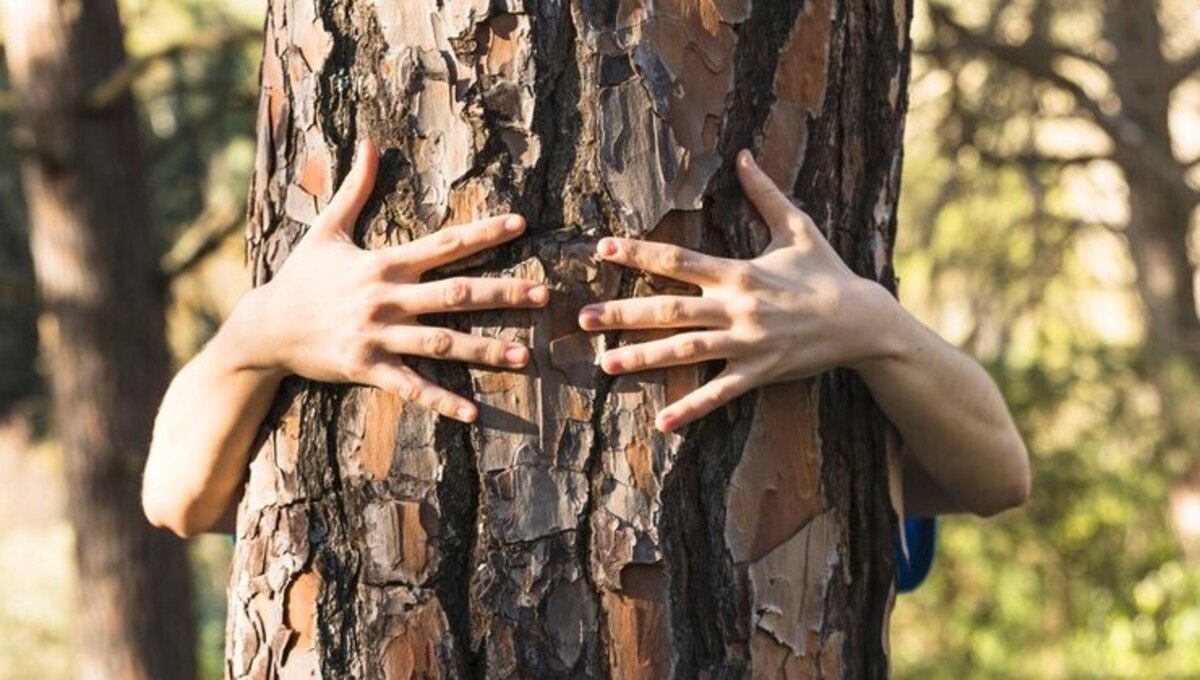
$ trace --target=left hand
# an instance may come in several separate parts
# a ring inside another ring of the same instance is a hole
[[[715,360],[727,361],[721,374],[657,413],[656,427],[666,433],[689,423],[759,386],[808,377],[838,366],[857,368],[890,354],[887,332],[897,303],[883,287],[852,272],[831,247],[810,217],[794,206],[744,150],[737,158],[737,174],[747,195],[770,229],[772,240],[762,255],[749,261],[715,257],[668,244],[606,237],[596,247],[601,258],[698,286],[702,296],[664,295],[594,304],[580,310],[579,325],[587,331],[630,329],[688,329],[667,338],[617,348],[601,355],[601,369],[614,375]]]

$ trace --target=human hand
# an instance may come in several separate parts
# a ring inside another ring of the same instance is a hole
[[[748,151],[739,153],[736,172],[747,195],[770,229],[772,240],[762,255],[749,261],[714,257],[672,245],[606,237],[596,247],[600,258],[699,286],[701,296],[663,295],[588,305],[579,312],[580,327],[590,331],[629,329],[687,329],[672,336],[610,350],[601,356],[601,367],[608,374],[621,374],[714,360],[727,361],[721,374],[663,409],[656,417],[656,427],[667,433],[697,419],[750,390],[771,383],[805,378],[840,365],[856,368],[890,353],[885,332],[895,301],[882,286],[858,276],[846,266],[808,215],[794,206],[757,165]]]
[[[419,356],[514,368],[526,365],[530,351],[522,345],[419,324],[417,315],[514,307],[545,306],[550,294],[545,286],[521,279],[459,277],[424,283],[419,280],[425,272],[516,238],[525,229],[524,219],[510,214],[452,227],[402,245],[374,251],[360,249],[352,240],[354,224],[372,191],[378,165],[378,150],[370,141],[359,145],[353,168],[331,202],[286,261],[274,279],[252,292],[234,314],[253,334],[254,343],[247,343],[245,365],[281,375],[289,373],[324,382],[350,382],[371,385],[393,392],[451,418],[470,423],[478,415],[474,403],[427,380],[403,362],[403,356]]]

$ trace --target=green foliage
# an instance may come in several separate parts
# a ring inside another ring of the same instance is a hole
[[[1168,386],[1145,344],[1145,330],[1123,233],[1120,196],[1104,190],[1106,167],[1064,168],[991,163],[981,155],[997,148],[1016,153],[1080,131],[1069,126],[1035,131],[1055,105],[1053,95],[1010,73],[980,68],[978,61],[939,62],[919,58],[902,197],[898,266],[902,299],[926,321],[983,361],[1002,389],[1032,454],[1034,491],[1028,506],[993,519],[945,518],[931,580],[916,593],[900,599],[893,619],[892,652],[898,677],[928,678],[995,677],[1200,677],[1200,572],[1185,556],[1171,519],[1169,497],[1180,473],[1195,456],[1194,442],[1169,442],[1163,418],[1200,397],[1200,385],[1187,365],[1174,366]],[[1051,3],[1056,30],[1091,35],[1100,2]],[[1020,11],[1009,4],[988,11]]]

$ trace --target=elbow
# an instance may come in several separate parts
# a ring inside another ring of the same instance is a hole
[[[1021,507],[1028,501],[1032,490],[1032,477],[1026,453],[1022,458],[1022,463],[1016,470],[1005,476],[1004,480],[995,487],[995,492],[987,501],[974,509],[975,514],[985,518],[994,516],[1006,511]]]
[[[163,493],[155,491],[150,485],[143,485],[142,500],[143,511],[149,523],[158,528],[167,529],[183,539],[188,539],[204,531],[206,527],[200,525],[194,518],[187,508],[182,506],[177,499],[166,498]]]

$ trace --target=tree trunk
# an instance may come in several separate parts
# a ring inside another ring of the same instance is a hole
[[[195,674],[194,631],[190,601],[190,585],[184,544],[167,533],[152,529],[142,515],[139,488],[155,408],[166,383],[169,367],[163,324],[163,286],[158,274],[156,239],[148,214],[144,171],[132,98],[126,95],[107,108],[89,106],[86,94],[124,63],[122,31],[115,1],[10,0],[6,6],[8,60],[31,150],[21,160],[31,224],[32,249],[39,291],[51,325],[43,347],[50,367],[58,434],[64,448],[69,517],[74,526],[79,579],[78,662],[81,678],[191,678]]]
[[[707,378],[708,370],[681,368],[609,380],[593,364],[597,351],[634,339],[634,333],[594,337],[580,331],[575,318],[581,304],[679,286],[592,260],[596,238],[610,234],[669,241],[719,254],[748,258],[765,244],[765,231],[738,191],[731,162],[738,148],[752,147],[779,185],[791,188],[852,268],[889,282],[908,72],[908,2],[814,0],[753,3],[746,0],[580,0],[573,2],[385,0],[272,0],[267,21],[257,171],[251,198],[250,257],[258,285],[269,279],[330,196],[358,138],[370,136],[384,151],[376,195],[361,219],[358,235],[368,248],[403,242],[450,224],[505,211],[522,212],[531,225],[525,238],[454,269],[543,279],[553,291],[549,308],[442,318],[437,322],[531,343],[534,359],[525,371],[499,371],[420,361],[419,370],[480,402],[480,420],[471,428],[438,419],[379,390],[286,384],[250,467],[230,588],[227,660],[230,677],[595,676],[634,677],[701,676],[877,677],[887,675],[886,624],[893,593],[884,423],[861,382],[845,371],[761,390],[677,435],[661,436],[652,426],[655,411]]]
[[[1114,158],[1124,174],[1129,190],[1129,223],[1126,231],[1137,274],[1138,291],[1147,311],[1150,354],[1178,354],[1200,366],[1200,317],[1197,313],[1194,269],[1190,259],[1188,241],[1192,215],[1200,201],[1200,194],[1187,185],[1187,164],[1176,160],[1169,120],[1172,96],[1178,85],[1162,75],[1170,70],[1170,63],[1163,53],[1164,36],[1154,4],[1136,0],[1107,0],[1103,35],[1116,48],[1109,71],[1125,118],[1131,122],[1129,134],[1138,141],[1132,148],[1117,144]],[[1164,159],[1160,173],[1147,171],[1147,159]],[[1171,182],[1162,181],[1162,174],[1170,175]]]

